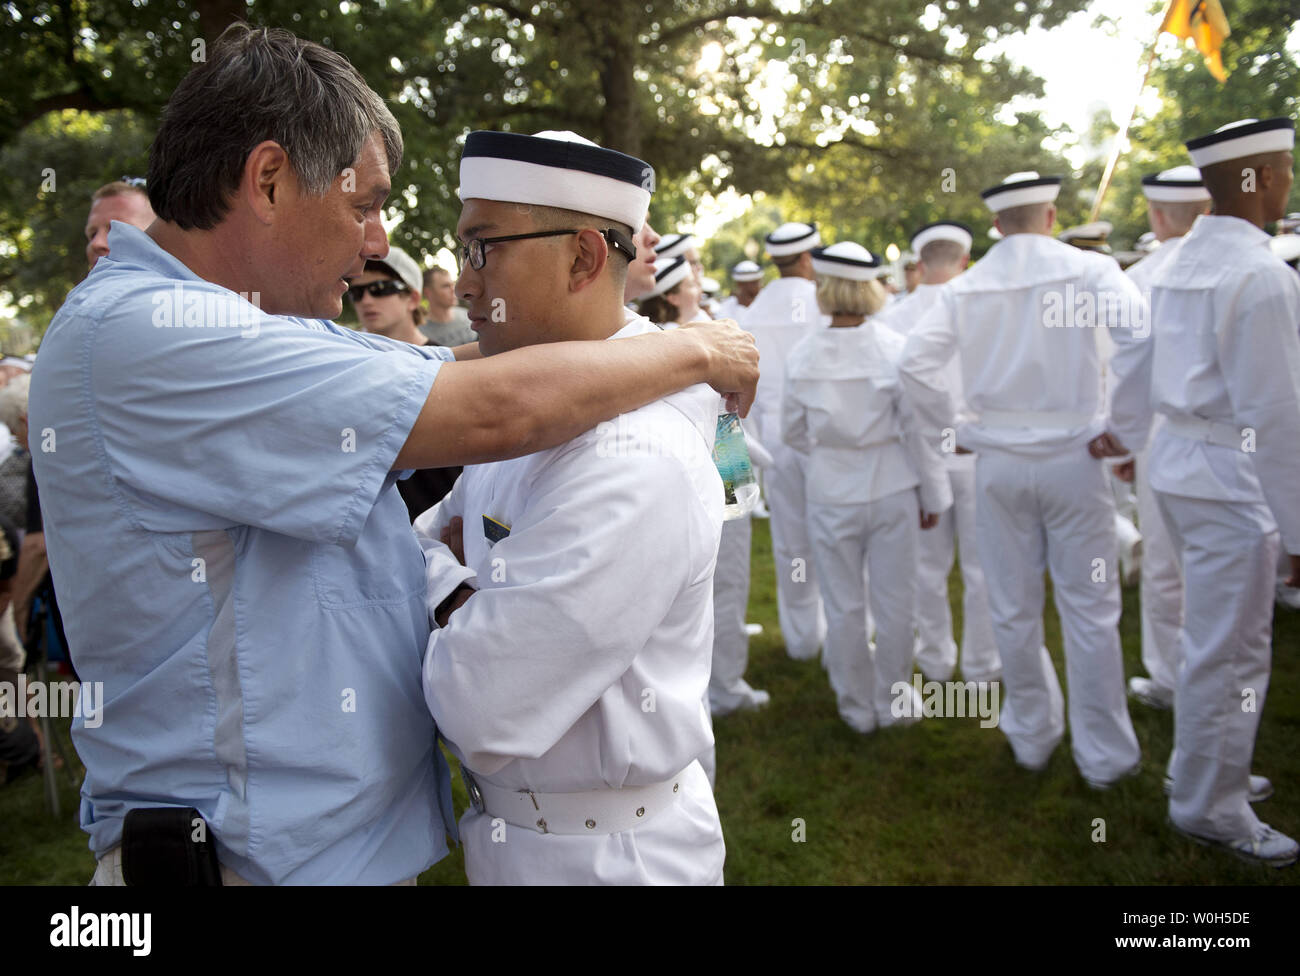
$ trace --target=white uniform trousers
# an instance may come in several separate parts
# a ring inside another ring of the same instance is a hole
[[[920,533],[918,544],[916,619],[916,663],[928,679],[944,682],[950,679],[957,663],[957,646],[953,638],[947,586],[954,558],[954,540],[958,545],[963,583],[963,618],[961,652],[961,667],[964,680],[981,682],[996,680],[1000,673],[1000,660],[988,608],[987,589],[978,556],[975,511],[975,455],[960,455],[946,462],[954,500],[952,509],[942,513],[936,526]]]
[[[749,701],[751,694],[741,694],[735,690],[742,680],[747,666],[748,654],[748,636],[745,630],[745,618],[749,594],[752,527],[751,518],[747,516],[724,522],[713,580],[714,626],[712,665],[707,695],[710,711],[730,711]]]
[[[766,471],[764,484],[770,515],[770,524],[776,580],[779,621],[788,654],[794,659],[805,660],[815,658],[826,636],[826,620],[823,610],[818,577],[812,558],[806,516],[806,457],[782,443],[772,450],[774,464]]]
[[[1151,680],[1172,700],[1182,656],[1182,622],[1183,588],[1178,556],[1148,478],[1148,452],[1137,453],[1136,478],[1139,525],[1143,541],[1140,587],[1141,622],[1141,659]]]
[[[913,654],[912,627],[916,576],[909,569],[915,565],[919,514],[917,494],[911,487],[868,503],[844,505],[809,505],[808,515],[812,546],[825,601],[827,621],[825,661],[841,715],[850,726],[862,732],[897,722],[891,710],[893,684],[911,680]],[[870,599],[876,630],[874,656],[869,648],[866,624],[867,589],[863,583],[863,566],[870,568]]]
[[[1112,782],[1138,763],[1140,751],[1127,709],[1118,623],[1121,608],[1113,500],[1102,464],[1082,449],[1048,460],[1032,460],[1002,451],[983,449],[977,457],[977,530],[980,559],[988,586],[990,610],[1001,657],[1005,695],[999,723],[1021,764],[1034,768],[1045,764],[1065,732],[1061,689],[1050,658],[1043,646],[1044,570],[1049,568],[1064,639],[1073,757],[1083,777],[1095,782]]]
[[[1180,559],[1185,585],[1183,663],[1174,692],[1175,750],[1170,772],[1174,781],[1168,815],[1177,826],[1191,833],[1218,840],[1235,840],[1250,836],[1258,822],[1247,799],[1254,742],[1270,676],[1274,573],[1280,542],[1276,524],[1268,507],[1261,503],[1199,500],[1155,491]]]

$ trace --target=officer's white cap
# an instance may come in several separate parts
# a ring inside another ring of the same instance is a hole
[[[1154,202],[1203,202],[1212,199],[1204,186],[1199,169],[1191,165],[1181,165],[1142,178],[1142,190],[1147,199]]]
[[[654,170],[650,165],[634,157],[601,147],[574,133],[550,131],[529,135],[505,132],[477,131],[469,133],[461,156],[459,197],[463,200],[480,199],[561,208],[610,219],[626,225],[636,231],[644,224],[654,183]]]
[[[874,280],[887,271],[880,258],[861,245],[854,242],[840,242],[831,246],[813,248],[812,259],[813,270],[820,275],[860,281]]]
[[[765,237],[766,251],[773,257],[780,257],[797,255],[821,245],[821,238],[814,224],[793,222],[783,224]]]
[[[1185,143],[1194,165],[1200,168],[1231,160],[1265,153],[1291,151],[1294,147],[1295,125],[1291,118],[1279,117],[1266,120],[1247,119],[1227,124],[1208,135],[1189,140]]]
[[[1040,177],[1036,171],[1025,171],[1011,174],[996,186],[983,190],[981,196],[989,209],[995,213],[1004,210],[1027,205],[1053,202],[1058,197],[1062,177]]]

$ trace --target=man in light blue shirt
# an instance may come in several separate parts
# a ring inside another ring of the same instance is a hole
[[[381,101],[341,56],[289,34],[234,25],[172,95],[151,153],[148,190],[159,220],[145,232],[114,223],[109,254],[69,296],[46,335],[33,377],[29,412],[50,560],[80,678],[103,683],[103,717],[97,729],[74,721],[75,744],[87,768],[80,815],[97,858],[118,858],[125,814],[139,807],[195,807],[208,823],[227,882],[389,884],[412,878],[444,855],[451,810],[447,776],[421,690],[421,658],[429,634],[424,561],[394,483],[403,469],[504,459],[560,444],[601,421],[702,380],[749,401],[757,374],[752,345],[733,327],[691,329],[617,342],[565,343],[479,361],[473,351],[410,346],[333,326],[348,279],[388,250],[379,214],[402,150],[400,131]]]

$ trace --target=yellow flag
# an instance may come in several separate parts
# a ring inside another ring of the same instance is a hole
[[[1231,33],[1220,0],[1172,0],[1160,30],[1168,32],[1181,39],[1193,39],[1197,48],[1205,58],[1207,67],[1216,79],[1221,82],[1226,81],[1227,74],[1222,64],[1221,53],[1222,42]]]

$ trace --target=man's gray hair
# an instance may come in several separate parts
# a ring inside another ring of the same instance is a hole
[[[227,28],[209,52],[209,59],[192,69],[169,98],[150,152],[147,182],[150,201],[157,216],[184,229],[213,229],[226,214],[229,196],[238,188],[249,152],[263,141],[275,141],[285,150],[294,173],[305,192],[322,197],[345,168],[354,165],[371,134],[380,133],[391,175],[399,167],[404,146],[398,124],[382,100],[342,55],[280,29],[255,29],[241,22]]]
[[[0,389],[0,421],[12,432],[16,432],[19,424],[28,412],[28,395],[31,375],[24,373],[14,377]]]

